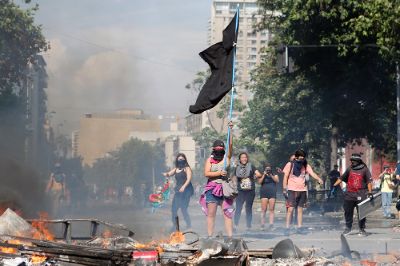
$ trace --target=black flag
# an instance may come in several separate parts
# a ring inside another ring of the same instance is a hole
[[[236,20],[238,14],[236,14],[227,27],[223,30],[223,38],[222,42],[217,43],[211,46],[199,54],[205,62],[207,62],[211,70],[211,75],[205,83],[199,94],[195,104],[190,106],[189,111],[194,114],[198,114],[212,108],[218,104],[222,98],[232,89],[232,78],[234,51],[234,47],[236,44],[237,39]]]

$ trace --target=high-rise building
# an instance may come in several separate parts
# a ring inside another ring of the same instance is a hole
[[[46,63],[41,55],[36,55],[33,61],[28,64],[26,70],[26,77],[22,83],[21,92],[23,92],[26,102],[25,116],[26,126],[25,153],[26,157],[26,161],[35,166],[38,171],[42,173],[47,171],[50,158],[49,134],[50,126],[46,120],[46,96],[47,80]]]
[[[209,45],[213,44],[222,40],[222,32],[232,19],[238,6],[240,11],[238,40],[236,54],[236,82],[238,95],[245,105],[251,94],[245,90],[244,87],[245,83],[250,81],[250,73],[256,66],[260,64],[262,55],[262,49],[267,46],[271,38],[271,34],[268,30],[258,31],[255,29],[255,25],[261,21],[262,17],[259,13],[259,8],[257,5],[257,0],[214,0],[212,4],[209,32]]]
[[[209,21],[208,36],[208,44],[212,45],[222,40],[222,32],[234,16],[238,5],[240,11],[238,40],[236,54],[236,80],[235,85],[238,99],[246,106],[248,101],[252,96],[250,92],[245,89],[246,83],[250,82],[250,74],[253,69],[260,64],[263,54],[263,48],[267,47],[272,36],[269,30],[257,31],[255,28],[256,24],[262,21],[262,15],[259,14],[259,8],[257,4],[257,0],[213,0],[211,8],[211,16]],[[203,128],[210,127],[220,133],[227,131],[228,119],[227,114],[223,120],[217,114],[218,111],[228,112],[228,110],[220,110],[221,104],[204,113],[195,115],[191,114],[186,117],[186,132],[189,134],[199,133]],[[232,120],[235,122],[237,120],[239,113],[234,111]],[[235,134],[240,134],[239,130],[235,129]]]

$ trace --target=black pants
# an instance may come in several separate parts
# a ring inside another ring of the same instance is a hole
[[[245,191],[240,191],[240,189],[237,197],[236,200],[236,209],[235,211],[234,222],[236,226],[240,223],[239,222],[242,210],[244,204],[245,202],[246,214],[246,224],[248,228],[251,228],[252,220],[252,208],[255,197],[255,190]]]
[[[191,220],[188,212],[188,208],[190,200],[191,195],[185,191],[186,192],[182,192],[176,191],[173,198],[171,211],[172,215],[172,221],[174,226],[176,227],[176,216],[178,216],[178,210],[181,209],[182,214],[187,226],[187,227],[191,227]]]
[[[357,204],[361,201],[345,200],[344,201],[343,206],[345,219],[346,225],[347,228],[350,229],[352,228],[353,220],[354,209],[357,208]],[[359,229],[365,229],[366,219],[367,218],[364,218],[359,221]]]

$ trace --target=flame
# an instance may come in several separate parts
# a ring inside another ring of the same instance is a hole
[[[110,230],[106,229],[102,234],[102,239],[103,237],[102,243],[102,247],[106,248],[110,246],[111,245],[111,241],[110,238],[112,238],[113,234]]]
[[[37,230],[33,235],[33,239],[46,240],[52,241],[56,238],[55,237],[50,231],[47,227],[47,223],[43,220],[47,220],[49,216],[48,215],[46,212],[40,212],[39,215],[39,221],[36,221],[32,222],[32,226]]]
[[[15,254],[19,251],[15,248],[11,247],[0,247],[0,252],[8,254]],[[19,245],[24,243],[20,241],[15,239],[11,239],[11,240],[6,241],[6,243],[11,244]]]
[[[185,237],[183,233],[179,231],[176,231],[171,234],[168,240],[152,241],[150,242],[145,244],[141,243],[136,243],[132,246],[136,249],[155,249],[159,252],[157,253],[161,253],[164,251],[161,245],[174,245],[183,243],[185,241]]]
[[[13,248],[5,247],[0,247],[0,252],[2,253],[11,254],[15,254],[17,253],[17,249]]]
[[[40,255],[36,254],[38,255],[32,255],[30,259],[31,263],[35,265],[36,264],[40,264],[44,263],[47,259],[47,257],[45,256]]]

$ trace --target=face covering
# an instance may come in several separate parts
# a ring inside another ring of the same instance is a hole
[[[295,160],[293,163],[293,175],[297,177],[299,177],[301,174],[301,170],[304,165],[306,161],[304,160]]]
[[[223,160],[225,154],[225,150],[213,150],[211,156],[212,154],[213,159],[219,161]]]
[[[186,161],[187,160],[181,159],[177,161],[177,167],[181,169],[185,167],[186,167],[187,164]]]
[[[359,170],[363,168],[364,166],[364,164],[358,161],[351,161],[351,168],[354,170]]]

